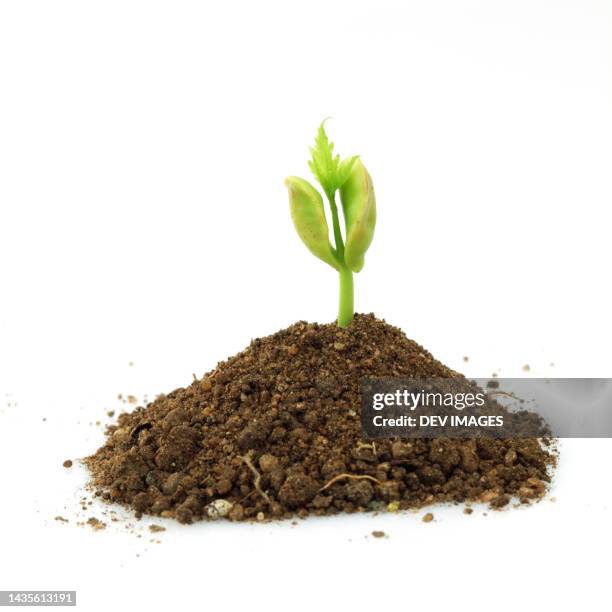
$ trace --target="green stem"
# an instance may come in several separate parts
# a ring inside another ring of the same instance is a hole
[[[338,323],[339,327],[346,327],[352,321],[354,314],[354,297],[353,274],[351,270],[343,264],[342,264],[339,271],[339,306]]]
[[[332,217],[333,231],[336,251],[339,258],[343,263],[344,259],[344,244],[340,227],[338,212],[334,194],[326,191],[331,210]]]
[[[340,262],[339,275],[339,306],[338,323],[339,327],[346,327],[353,320],[354,312],[354,297],[353,272],[344,264],[344,244],[341,233],[337,206],[335,202],[335,197],[333,192],[326,192],[330,205],[332,216],[334,238],[336,249],[336,253]]]

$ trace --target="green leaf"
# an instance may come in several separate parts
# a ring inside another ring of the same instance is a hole
[[[340,188],[347,179],[358,156],[354,156],[341,161],[340,156],[334,154],[334,145],[329,139],[325,131],[325,119],[319,126],[315,140],[315,145],[310,150],[312,159],[308,162],[312,172],[324,190],[328,197],[332,197],[336,190]]]
[[[292,219],[297,232],[303,242],[314,255],[337,270],[339,269],[339,264],[329,240],[329,231],[321,195],[309,182],[301,178],[292,176],[287,178],[285,183],[289,191],[289,200]]]
[[[360,159],[354,164],[349,176],[340,190],[340,197],[343,209],[346,227],[346,239],[344,253],[345,264],[354,272],[359,272],[364,266],[364,256],[372,241],[376,223],[376,203],[372,179]]]
[[[344,159],[340,164],[337,171],[337,188],[341,188],[347,180],[355,163],[359,158],[359,156],[352,156],[352,157]]]

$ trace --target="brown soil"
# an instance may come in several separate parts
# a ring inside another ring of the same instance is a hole
[[[87,524],[91,526],[91,528],[97,531],[103,530],[106,528],[106,524],[95,517],[92,517],[87,520]]]
[[[370,315],[358,315],[348,328],[299,322],[268,337],[254,340],[249,347],[189,386],[159,397],[154,402],[119,416],[117,424],[108,427],[106,444],[85,461],[92,473],[93,486],[104,499],[130,506],[137,512],[174,518],[186,524],[199,519],[259,520],[371,510],[416,508],[439,502],[484,501],[499,509],[516,496],[523,502],[543,496],[555,455],[536,439],[480,440],[431,439],[363,441],[360,432],[360,380],[365,377],[461,377],[435,359],[424,349],[406,337],[402,331]]]

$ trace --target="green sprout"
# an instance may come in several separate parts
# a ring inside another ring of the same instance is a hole
[[[354,314],[354,297],[353,274],[360,271],[364,264],[364,256],[372,240],[376,222],[376,209],[375,196],[371,177],[358,156],[354,156],[341,160],[339,155],[334,155],[334,145],[327,137],[323,121],[318,130],[314,146],[310,149],[312,158],[309,162],[310,168],[326,196],[331,212],[334,241],[335,247],[330,242],[328,225],[322,197],[317,189],[304,179],[293,176],[287,178],[285,182],[288,189],[291,214],[297,233],[308,249],[317,257],[338,271],[340,288],[338,322],[339,327],[345,327],[352,321]],[[341,230],[336,196],[339,191],[344,220],[344,237]]]

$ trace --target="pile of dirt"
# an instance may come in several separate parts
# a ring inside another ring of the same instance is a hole
[[[415,508],[439,502],[484,501],[501,508],[514,497],[526,502],[543,496],[555,456],[536,439],[476,440],[429,439],[364,441],[360,432],[360,381],[366,377],[460,377],[411,340],[402,331],[370,315],[357,315],[348,328],[299,322],[268,337],[254,340],[246,350],[223,362],[205,377],[118,417],[117,424],[108,427],[106,444],[86,460],[96,492],[107,500],[128,505],[137,512],[174,518],[186,524],[203,518],[239,520],[281,518],[371,510]]]

